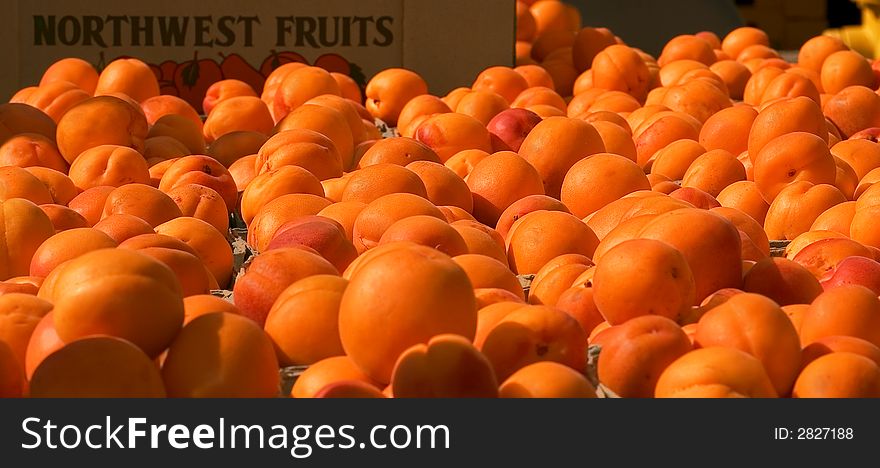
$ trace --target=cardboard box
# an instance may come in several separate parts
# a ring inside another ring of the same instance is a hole
[[[821,35],[828,25],[823,18],[818,20],[792,20],[786,23],[786,30],[782,45],[785,49],[798,49],[809,39],[815,36]]]
[[[821,20],[825,20],[827,15],[827,0],[785,0],[784,7],[784,15],[788,18],[795,18]]]
[[[274,65],[298,60],[349,74],[362,83],[382,68],[397,67],[410,68],[425,77],[432,93],[443,94],[457,86],[469,86],[475,75],[488,65],[514,65],[515,0],[273,0],[249,2],[232,1],[156,0],[137,2],[130,0],[10,0],[0,20],[0,60],[0,99],[7,100],[19,87],[37,84],[43,70],[57,59],[71,56],[83,58],[100,67],[118,57],[133,56],[152,64],[166,92],[176,92],[190,101],[212,81],[225,78],[243,79],[257,86]]]

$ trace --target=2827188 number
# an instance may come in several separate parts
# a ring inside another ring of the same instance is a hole
[[[829,439],[834,440],[849,440],[854,438],[853,428],[847,428],[839,427],[837,428],[827,427],[805,428],[801,427],[796,429],[796,438],[804,440],[825,440]]]

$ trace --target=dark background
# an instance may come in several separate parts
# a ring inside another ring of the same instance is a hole
[[[805,40],[822,33],[825,29],[860,23],[861,15],[858,7],[852,0],[565,0],[580,9],[584,26],[603,26],[609,28],[632,45],[655,55],[659,54],[663,44],[676,35],[706,30],[713,31],[721,37],[734,28],[745,25],[758,27],[768,32],[773,47],[782,50],[796,50]]]

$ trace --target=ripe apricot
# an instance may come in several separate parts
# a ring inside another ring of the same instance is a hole
[[[506,264],[488,256],[477,254],[464,254],[453,257],[453,259],[459,266],[463,268],[469,279],[474,289],[483,288],[497,288],[509,291],[520,299],[525,299],[522,287],[516,277],[509,269]]]
[[[90,251],[107,248],[114,248],[118,243],[104,233],[98,230],[90,228],[79,228],[66,230],[58,233],[44,241],[35,252],[30,263],[30,276],[45,277],[60,264]]]
[[[324,69],[311,66],[292,67],[283,74],[279,74],[280,82],[274,92],[274,97],[270,106],[275,122],[279,122],[291,112],[299,107],[312,98],[325,94],[341,95],[340,87],[334,78]],[[269,87],[269,79],[264,90],[264,98]]]
[[[609,153],[598,153],[579,161],[570,168],[566,174],[561,187],[561,200],[571,211],[576,217],[583,218],[595,212],[607,204],[637,190],[650,190],[650,185],[642,169],[634,162],[622,156]]]
[[[708,347],[694,350],[686,354],[669,365],[660,376],[655,389],[655,398],[739,398],[743,397],[760,398],[774,398],[778,395],[760,361],[749,354],[738,349],[726,347]]]
[[[864,129],[880,126],[880,95],[876,94],[872,89],[862,85],[846,86],[828,99],[823,106],[823,111],[828,118],[840,131],[842,137],[847,138]]]
[[[505,380],[517,371],[530,364],[542,361],[553,361],[579,371],[585,368],[587,335],[576,320],[567,314],[548,306],[524,305],[503,317],[488,333],[480,349],[492,364],[497,376]]]
[[[801,234],[808,231],[816,218],[829,208],[846,201],[846,197],[834,186],[826,184],[815,185],[804,180],[798,180],[783,188],[773,200],[768,211],[764,226],[768,236],[773,239],[792,239]]]
[[[298,166],[282,166],[259,175],[255,177],[244,191],[241,198],[241,212],[242,218],[249,226],[259,211],[268,203],[283,195],[292,194],[310,194],[323,197],[324,192],[320,182],[313,174]]]
[[[604,151],[604,145],[597,131],[589,124],[581,120],[562,117],[551,117],[544,120],[534,127],[522,144],[519,154],[535,168],[543,181],[545,195],[559,197],[564,177],[567,172],[575,163],[588,156]],[[552,155],[546,149],[553,148]]]
[[[160,136],[169,136],[184,144],[191,154],[202,154],[206,152],[206,144],[202,130],[202,126],[181,115],[171,114],[160,117],[150,128],[147,137],[152,138]]]
[[[534,274],[550,260],[564,253],[578,253],[588,257],[592,256],[599,242],[594,232],[586,224],[571,214],[559,211],[534,211],[524,216],[514,224],[508,235],[508,262],[512,270],[518,274]]]
[[[758,44],[765,45],[769,45],[769,38],[766,32],[754,27],[741,27],[733,30],[725,36],[721,44],[721,48],[730,58],[735,60],[742,51],[749,46]]]
[[[504,398],[596,398],[596,390],[590,382],[580,373],[567,366],[551,361],[541,361],[523,367],[514,373],[504,381],[499,389],[499,397]]]
[[[0,166],[15,166],[22,167],[41,166],[63,172],[67,171],[68,165],[57,149],[55,143],[47,137],[37,134],[21,134],[10,138],[0,145]]]
[[[202,294],[198,295],[194,295],[184,298],[184,313],[185,311],[184,326],[196,318],[211,313],[220,312],[236,314],[240,314],[238,308],[231,302],[223,298],[209,294]]]
[[[242,275],[236,281],[234,287],[235,304],[241,311],[242,315],[262,326],[275,301],[288,286],[305,277],[318,274],[338,274],[336,268],[326,260],[318,255],[300,248],[289,247],[269,250],[260,254],[244,267]]]
[[[436,114],[425,119],[415,130],[414,137],[432,149],[444,163],[460,151],[473,149],[491,152],[492,148],[491,138],[489,132],[481,122],[471,116],[455,113],[447,113],[443,114]]]
[[[880,301],[872,291],[860,285],[843,285],[826,291],[817,297],[804,314],[800,330],[801,341],[803,345],[807,345],[819,339],[830,336],[842,335],[865,339],[875,345],[880,344],[880,334],[876,325],[880,319]]]
[[[674,319],[684,315],[694,301],[695,287],[694,278],[685,258],[671,246],[659,241],[647,239],[635,239],[620,243],[603,255],[597,266],[593,279],[594,297],[597,306],[605,319],[612,325],[620,324],[634,317],[654,314]],[[647,276],[642,270],[642,265],[651,265],[650,269],[657,274]],[[637,269],[640,273],[634,274]]]
[[[796,381],[792,396],[796,398],[875,398],[880,396],[880,366],[870,359],[861,355],[849,352],[834,352],[818,358],[805,367]]]
[[[754,163],[760,150],[774,138],[793,132],[803,132],[812,133],[827,143],[828,139],[827,125],[818,104],[806,97],[796,97],[778,101],[761,110],[753,122],[748,141],[749,157]]]
[[[205,154],[212,157],[220,162],[223,166],[228,168],[236,161],[243,157],[257,153],[267,140],[267,136],[261,133],[253,131],[233,131],[222,136],[211,143],[206,150]],[[185,153],[180,156],[185,156],[191,153]]]
[[[384,232],[379,241],[379,245],[397,242],[406,241],[438,250],[452,257],[468,253],[468,248],[460,234],[445,221],[429,215],[417,215],[407,217],[399,220],[390,225]]]
[[[144,220],[154,227],[174,218],[181,216],[180,210],[170,197],[157,189],[144,184],[127,184],[113,190],[108,194],[104,204],[102,217],[120,213],[131,214]]]
[[[823,35],[818,35],[806,41],[801,47],[798,53],[798,65],[819,74],[827,57],[836,52],[848,50],[846,44],[839,38]]]
[[[391,380],[394,363],[402,352],[415,344],[427,342],[431,337],[443,333],[455,333],[469,339],[473,338],[477,320],[475,297],[469,280],[463,269],[445,255],[427,247],[410,244],[399,245],[389,244],[389,248],[379,247],[374,255],[354,272],[343,296],[340,308],[339,328],[343,346],[347,354],[372,378],[380,382],[387,382]],[[383,291],[389,290],[413,292],[401,295],[393,302],[386,301]],[[388,338],[380,343],[374,340],[375,333],[380,330]],[[407,268],[408,275],[395,274],[402,267]]]
[[[696,305],[710,294],[722,288],[739,286],[741,282],[741,244],[740,233],[732,223],[718,214],[698,209],[678,209],[659,215],[643,227],[639,237],[663,241],[678,249],[684,256],[692,272],[696,287],[694,299]]]
[[[148,124],[152,126],[162,117],[168,115],[175,115],[189,119],[200,131],[203,123],[201,118],[196,110],[187,102],[179,97],[171,95],[157,95],[149,98],[141,102],[141,106],[147,119]]]
[[[834,160],[825,141],[813,134],[804,132],[791,132],[775,138],[764,145],[754,160],[754,180],[765,200],[771,202],[788,186],[794,182],[807,182],[817,185],[834,183],[837,170]]]
[[[115,93],[122,93],[129,96],[137,102],[142,102],[149,98],[160,94],[158,80],[148,65],[138,59],[131,58],[127,59],[118,59],[111,62],[101,71],[94,93],[97,96]]]
[[[694,160],[688,168],[682,179],[682,186],[697,188],[715,197],[719,195],[723,189],[736,182],[746,180],[746,171],[742,164],[728,151],[720,149],[718,150],[711,150]]]
[[[206,142],[210,143],[224,135],[236,131],[252,131],[267,135],[273,130],[274,122],[265,103],[255,96],[237,96],[221,101],[212,110],[205,122],[203,132]]]
[[[266,250],[279,228],[288,222],[292,221],[301,216],[316,214],[331,204],[330,200],[308,193],[293,193],[283,195],[265,204],[255,215],[252,222],[248,226],[248,243],[259,251]]]
[[[695,337],[695,344],[701,347],[724,346],[747,352],[761,361],[779,395],[787,395],[790,391],[800,366],[800,345],[797,332],[789,319],[775,302],[758,294],[744,293],[735,295],[722,304],[706,312],[698,323]]]
[[[180,332],[169,348],[167,356],[162,367],[162,375],[169,397],[200,397],[205,398],[232,397],[269,398],[278,396],[280,384],[277,361],[271,340],[261,328],[251,320],[236,314],[219,312],[201,316],[188,323]]]
[[[466,181],[469,188],[472,193],[474,218],[490,226],[495,226],[503,212],[516,201],[531,195],[544,195],[544,187],[540,174],[530,162],[513,152],[505,151],[496,153],[484,158],[476,164],[468,175]]]
[[[396,126],[400,114],[404,106],[413,98],[420,95],[427,94],[428,90],[427,83],[415,72],[401,68],[388,68],[374,75],[367,84],[365,91],[366,102],[365,106],[372,116],[380,119],[391,126]]]
[[[403,352],[398,358],[392,373],[391,384],[395,398],[493,398],[498,396],[498,385],[490,361],[466,339],[458,335],[442,334],[433,337],[426,343],[418,343]]]
[[[669,365],[692,349],[690,340],[676,323],[665,317],[649,315],[634,318],[611,328],[602,333],[601,337],[602,350],[599,356],[598,373],[600,382],[621,398],[649,398],[654,396],[654,391],[661,374]]]
[[[728,186],[719,193],[716,198],[723,207],[734,208],[748,215],[761,225],[763,225],[770,204],[766,202],[756,184],[752,181],[738,181]]]
[[[396,193],[410,193],[427,198],[427,192],[424,184],[416,173],[400,165],[388,163],[381,163],[368,166],[352,173],[343,191],[341,201],[358,201],[364,203],[369,203],[384,195]]]
[[[44,72],[39,83],[41,85],[61,81],[71,82],[89,94],[94,94],[98,81],[99,77],[98,73],[90,63],[82,59],[70,57],[58,60],[48,67]]]
[[[859,53],[849,50],[841,50],[828,55],[823,62],[820,73],[822,87],[826,93],[835,94],[849,86],[859,85],[874,89],[876,80],[869,61]]]
[[[384,163],[405,166],[416,161],[424,161],[440,163],[440,158],[432,149],[423,143],[414,139],[405,137],[393,137],[380,140],[371,145],[359,160],[358,167],[363,168],[372,165]]]
[[[348,281],[336,275],[316,275],[299,280],[287,287],[273,304],[266,319],[265,330],[275,345],[279,361],[282,366],[312,364],[328,357],[344,355],[339,336],[338,323],[339,304]]]
[[[599,88],[622,91],[643,102],[647,96],[650,82],[650,73],[647,66],[638,53],[628,46],[617,44],[613,44],[606,47],[595,55],[592,64],[593,85]]]
[[[40,398],[161,398],[167,396],[160,372],[150,358],[134,345],[126,340],[107,336],[83,338],[72,342],[47,356],[35,370],[30,381],[30,396]]]
[[[182,216],[193,217],[204,221],[210,224],[220,232],[225,233],[229,227],[229,218],[226,204],[220,195],[213,189],[203,185],[193,183],[180,185],[170,190],[168,194],[180,208]]]
[[[72,163],[82,152],[93,147],[106,144],[130,147],[138,151],[143,150],[143,143],[147,136],[148,126],[143,112],[120,98],[112,96],[99,96],[86,100],[69,110],[58,123],[57,138],[59,151],[68,163]]]
[[[60,338],[66,342],[89,335],[104,334],[126,339],[137,345],[150,356],[155,357],[165,349],[178,331],[183,321],[183,307],[181,286],[173,272],[160,262],[140,253],[125,249],[99,249],[81,255],[54,269],[41,287],[39,296],[54,303],[54,323]]]
[[[295,398],[310,398],[314,396],[329,384],[342,381],[357,381],[369,384],[376,384],[347,356],[337,356],[324,359],[310,366],[297,378],[291,391],[291,396]]]

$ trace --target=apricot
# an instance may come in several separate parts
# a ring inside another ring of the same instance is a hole
[[[151,97],[141,102],[141,106],[147,119],[148,124],[152,126],[162,117],[168,115],[175,115],[189,119],[200,131],[203,124],[198,112],[186,101],[176,96],[165,94]]]
[[[740,233],[732,223],[718,214],[696,209],[677,209],[658,216],[645,225],[638,236],[643,238],[660,240],[666,242],[680,251],[690,267],[695,284],[694,304],[697,304],[710,294],[722,288],[737,287],[741,284],[741,276],[742,266]]]
[[[564,365],[550,361],[541,361],[526,366],[515,372],[502,383],[499,389],[499,397],[504,398],[596,398],[596,390],[590,382],[580,373]]]
[[[41,244],[55,233],[54,227],[48,216],[38,207],[31,202],[21,198],[13,198],[0,202],[0,212],[2,239],[0,243],[0,255],[4,260],[0,265],[0,279],[4,280],[17,276],[27,275],[29,270],[32,257],[37,251]]]
[[[586,157],[604,151],[604,145],[597,131],[589,124],[580,120],[561,117],[552,117],[544,120],[534,127],[522,144],[519,154],[535,168],[543,181],[545,195],[555,197],[559,196],[565,175],[574,164]],[[548,148],[553,149],[551,158]]]
[[[418,343],[406,350],[399,356],[392,372],[391,385],[395,398],[493,398],[498,396],[498,385],[491,364],[488,359],[473,346],[469,340],[457,335],[443,334],[432,337],[426,344]]]
[[[283,166],[256,176],[244,191],[241,197],[241,212],[242,218],[249,226],[259,211],[268,203],[281,196],[291,194],[311,194],[321,197],[325,194],[320,182],[313,174],[298,166]]]
[[[592,61],[592,67],[593,85],[601,89],[622,91],[643,102],[647,96],[650,82],[650,73],[647,66],[638,53],[626,45],[612,44],[597,53]]]
[[[243,272],[234,285],[235,304],[241,311],[242,315],[263,326],[274,302],[287,287],[299,280],[312,275],[321,274],[338,275],[338,270],[328,261],[316,254],[300,248],[290,247],[269,250],[256,257],[243,268]]]
[[[208,294],[201,294],[197,295],[192,295],[184,298],[184,313],[185,311],[184,326],[196,318],[207,314],[219,312],[235,314],[240,314],[239,310],[232,302],[220,297]]]
[[[700,189],[716,198],[723,189],[736,182],[746,180],[746,171],[742,164],[728,151],[720,149],[718,150],[711,150],[694,160],[688,168],[682,179],[682,186]]]
[[[566,313],[547,306],[524,305],[503,317],[488,333],[480,349],[492,364],[497,377],[506,379],[518,370],[530,364],[543,361],[550,361],[565,365],[577,371],[584,369],[587,336],[577,321]]]
[[[824,35],[820,35],[807,40],[801,47],[798,54],[798,65],[819,74],[827,57],[836,52],[848,50],[847,46],[840,38]]]
[[[388,163],[369,165],[353,173],[348,180],[340,201],[357,201],[365,203],[369,203],[384,195],[396,193],[410,193],[427,198],[425,185],[416,173],[400,165]]]
[[[764,226],[768,237],[775,239],[792,239],[801,234],[808,231],[816,218],[829,208],[846,201],[846,197],[834,186],[826,184],[815,185],[804,180],[800,180],[792,183],[781,190],[773,200],[768,211]]]
[[[339,337],[338,316],[342,295],[349,281],[334,275],[316,275],[299,280],[287,287],[273,304],[266,319],[265,330],[275,345],[279,361],[282,366],[312,364],[326,358],[343,355],[344,351]]]
[[[524,216],[515,223],[508,235],[508,262],[512,270],[518,274],[534,274],[550,260],[564,253],[578,253],[588,257],[592,256],[599,242],[595,233],[581,220],[569,213],[558,211],[534,211]]]
[[[772,202],[789,185],[796,182],[808,182],[815,185],[834,183],[837,170],[834,160],[825,141],[813,134],[804,132],[791,132],[775,138],[762,147],[754,160],[754,178],[757,186],[765,200]],[[840,202],[845,201],[845,197],[837,191],[841,198]],[[800,187],[808,187],[801,183]],[[808,224],[812,224],[813,217]]]
[[[168,195],[150,186],[141,184],[127,184],[112,190],[107,196],[104,204],[102,218],[121,213],[131,214],[144,220],[154,227],[181,215],[180,209]]]
[[[160,262],[140,253],[125,249],[100,249],[83,254],[55,268],[40,288],[39,296],[54,303],[54,323],[60,338],[66,342],[89,335],[104,334],[126,339],[140,347],[148,356],[155,357],[165,349],[176,334],[183,321],[182,288],[173,272]]]
[[[377,383],[372,380],[347,356],[337,356],[324,359],[310,366],[296,379],[290,395],[294,398],[311,398],[328,385],[336,382],[347,381],[356,381],[372,385]]]
[[[471,116],[455,113],[434,114],[423,121],[415,130],[414,138],[431,148],[444,163],[457,153],[464,150],[476,149],[491,152],[493,148],[490,135],[484,124]]]
[[[78,228],[60,232],[49,238],[35,251],[30,263],[30,276],[45,277],[60,264],[94,250],[117,247],[117,242],[99,230],[88,228]]]
[[[260,149],[267,141],[267,136],[259,132],[242,130],[230,132],[218,138],[211,143],[206,150],[205,154],[219,161],[223,166],[228,168],[241,158],[258,153]],[[185,156],[192,153],[185,153],[179,156]]]
[[[213,226],[204,221],[192,217],[182,216],[156,226],[156,232],[179,240],[191,248],[214,278],[220,287],[226,287],[230,280],[232,274],[233,262],[232,250],[226,238],[226,234],[216,230]]]
[[[166,391],[159,371],[151,359],[133,344],[123,339],[107,336],[83,338],[65,345],[45,358],[34,371],[30,383],[30,396],[40,398],[161,398],[166,396]]]
[[[68,165],[59,152],[54,142],[47,137],[37,134],[20,134],[10,138],[0,145],[0,166],[15,166],[22,167],[41,166],[63,172],[67,171]]]
[[[677,359],[665,369],[658,380],[654,395],[658,398],[739,398],[743,397],[758,398],[776,398],[778,394],[759,360],[747,353],[738,349],[726,347],[709,347],[694,350]]]
[[[826,93],[835,94],[849,86],[863,86],[874,89],[876,80],[869,61],[859,53],[849,50],[843,50],[832,53],[826,57],[821,66],[820,76],[822,87]]]
[[[281,226],[302,216],[314,215],[323,209],[331,205],[330,201],[317,195],[296,193],[279,196],[262,207],[248,226],[248,243],[260,251],[267,249],[275,234]]]
[[[47,84],[59,81],[64,81],[72,83],[76,85],[81,89],[90,94],[94,94],[99,78],[99,74],[91,64],[83,59],[70,57],[58,60],[48,67],[44,72],[39,83],[40,85]]]
[[[694,301],[695,287],[694,278],[684,256],[672,247],[659,241],[647,239],[635,239],[620,243],[603,255],[596,268],[593,279],[594,299],[601,314],[612,325],[620,324],[634,317],[654,314],[676,319],[687,311]],[[633,274],[636,269],[641,269],[644,264],[651,265],[651,271],[656,271],[657,275]],[[624,281],[625,285],[618,282]]]
[[[367,84],[365,91],[366,101],[365,105],[370,114],[391,126],[396,126],[398,118],[404,106],[413,98],[420,95],[427,94],[428,90],[426,82],[415,72],[401,68],[388,68],[374,75]]]
[[[880,334],[876,325],[880,319],[880,302],[874,292],[867,288],[859,285],[842,285],[825,291],[814,300],[808,310],[804,313],[800,330],[801,344],[806,345],[825,337],[840,335],[864,339],[877,346],[880,341]]]
[[[598,373],[600,382],[621,398],[649,398],[653,396],[657,382],[663,372],[669,365],[692,349],[691,343],[683,330],[674,322],[664,317],[649,315],[634,318],[611,328],[602,333],[601,338],[602,351],[599,356]]]
[[[158,80],[146,63],[134,58],[127,59],[117,59],[109,63],[100,73],[94,93],[97,96],[115,93],[122,93],[129,96],[137,102],[142,102],[149,98],[160,95]]]
[[[880,396],[880,366],[870,359],[859,354],[843,352],[834,352],[818,358],[806,366],[798,377],[792,395],[796,398],[875,398]]]
[[[57,138],[59,151],[68,163],[71,163],[84,151],[93,147],[106,144],[130,147],[140,152],[148,131],[148,125],[143,113],[140,109],[117,97],[111,96],[99,96],[85,100],[70,110],[58,121]]]
[[[324,69],[311,66],[299,66],[289,70],[284,74],[278,74],[281,80],[274,93],[274,97],[270,105],[275,122],[279,122],[291,112],[299,107],[312,98],[325,94],[341,95],[340,87],[334,78]],[[268,79],[264,92],[264,98],[266,91],[270,88]]]
[[[390,244],[378,247],[368,261],[363,262],[351,277],[342,299],[339,318],[340,337],[345,351],[371,378],[381,382],[391,382],[394,363],[401,353],[413,345],[426,342],[432,337],[444,333],[456,333],[468,339],[473,338],[477,323],[476,304],[472,287],[465,271],[445,255],[427,247],[410,244]],[[400,295],[392,302],[387,301],[384,292],[389,290],[413,292]],[[379,343],[373,339],[379,329],[386,338]],[[396,274],[403,267],[407,268],[408,275]]]
[[[499,152],[485,158],[476,164],[468,176],[466,182],[472,194],[473,202],[473,213],[475,218],[487,225],[492,226],[496,225],[502,213],[517,200],[530,195],[544,195],[544,187],[540,174],[530,162],[513,152]]]
[[[624,157],[609,153],[595,154],[576,163],[569,169],[562,183],[560,200],[569,208],[574,215],[580,218],[586,217],[609,203],[635,191],[650,189],[650,185],[642,169],[634,162]]]
[[[226,203],[217,191],[209,187],[195,183],[176,186],[167,193],[178,206],[183,216],[200,219],[208,223],[222,233],[228,232],[229,224],[229,217]]]
[[[261,328],[251,320],[236,314],[219,312],[205,315],[192,320],[183,328],[170,346],[162,368],[162,375],[169,397],[238,398],[275,398],[280,392],[280,380],[277,361],[271,340]]]

